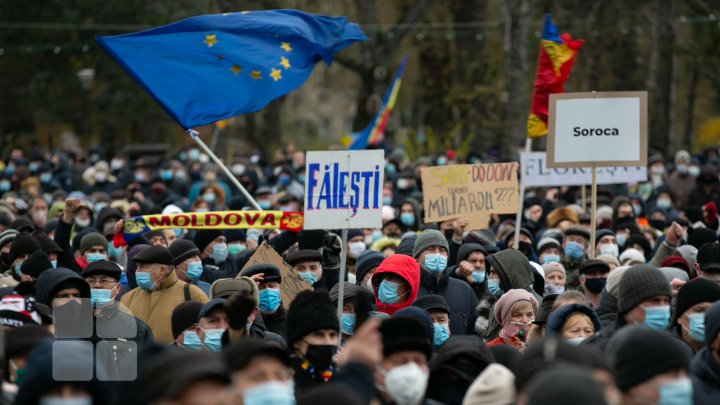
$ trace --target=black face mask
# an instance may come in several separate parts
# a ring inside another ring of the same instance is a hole
[[[518,250],[522,253],[531,261],[537,261],[535,253],[531,243],[523,242],[519,242]]]
[[[328,370],[333,366],[333,358],[337,351],[337,345],[309,345],[306,352],[305,357],[312,364],[315,369],[315,373],[319,373],[323,371]]]
[[[585,288],[592,293],[597,294],[601,293],[607,282],[607,278],[585,278]]]
[[[651,219],[649,221],[650,226],[657,230],[664,231],[665,227],[665,220]]]

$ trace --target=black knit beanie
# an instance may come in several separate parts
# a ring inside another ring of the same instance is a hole
[[[187,301],[176,306],[171,315],[171,328],[174,339],[176,338],[188,328],[196,323],[203,304],[195,301]]]
[[[606,405],[603,389],[599,383],[595,381],[589,369],[575,366],[564,366],[552,369],[548,369],[541,373],[529,384],[527,393],[528,405],[543,405],[547,404],[560,405],[573,405],[577,404],[590,405]],[[559,380],[563,383],[558,384]]]
[[[716,282],[701,278],[698,278],[683,285],[678,292],[676,299],[676,306],[675,315],[673,319],[673,325],[677,324],[677,320],[690,308],[695,305],[700,303],[707,302],[711,303],[720,300],[720,285]]]
[[[626,392],[632,388],[660,374],[676,370],[688,370],[692,355],[690,348],[676,338],[666,333],[653,330],[641,325],[629,325],[620,329],[610,340],[606,351],[611,359],[616,385],[622,392]]]
[[[200,252],[203,252],[208,245],[214,240],[219,237],[223,235],[222,231],[210,229],[211,230],[199,230],[196,234],[194,240],[195,244]]]
[[[671,298],[671,290],[668,282],[663,273],[658,269],[649,265],[640,265],[632,267],[625,272],[619,284],[618,299],[618,314],[623,315],[625,314],[644,301],[651,298],[661,295]]]
[[[33,252],[27,260],[23,262],[20,269],[21,273],[32,277],[37,279],[42,272],[49,269],[53,268],[52,264],[47,254],[41,250],[36,250],[38,251]]]
[[[310,333],[318,330],[329,329],[339,331],[339,324],[336,312],[336,308],[332,306],[330,298],[327,292],[322,292],[304,291],[297,295],[291,304],[287,312],[286,323],[287,341],[290,345],[294,343]]]
[[[9,264],[11,264],[19,257],[25,255],[30,255],[36,251],[42,250],[39,244],[33,237],[25,235],[18,235],[12,243],[9,254]]]

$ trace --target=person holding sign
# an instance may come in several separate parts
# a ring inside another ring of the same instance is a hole
[[[421,267],[419,297],[434,294],[442,296],[448,304],[450,311],[450,330],[452,334],[459,335],[473,332],[477,316],[475,310],[477,303],[477,298],[474,292],[467,283],[451,277],[445,271],[447,264],[449,245],[447,240],[441,232],[427,229],[416,237],[413,252],[413,256]]]

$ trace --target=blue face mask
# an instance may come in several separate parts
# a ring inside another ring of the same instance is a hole
[[[89,253],[86,255],[86,259],[88,263],[91,263],[96,261],[107,260],[107,255],[99,253]]]
[[[161,170],[160,172],[160,176],[163,181],[168,181],[172,179],[173,177],[173,172],[170,170]]]
[[[50,173],[43,173],[40,175],[40,179],[41,183],[45,184],[50,183],[50,182],[52,179],[52,174]]]
[[[297,178],[298,182],[302,183],[303,184],[304,184],[306,180],[306,176],[304,175],[298,175]]]
[[[181,238],[183,235],[183,229],[179,228],[178,228],[173,229],[173,230],[175,234],[176,238]]]
[[[483,283],[486,277],[486,272],[481,270],[476,270],[472,272],[472,282],[475,283]]]
[[[387,280],[382,280],[378,289],[378,298],[382,303],[387,304],[393,304],[399,301],[400,297],[398,295],[397,291],[399,286],[397,283]]]
[[[437,323],[433,323],[434,334],[433,341],[433,348],[436,349],[440,348],[449,338],[449,332],[447,326]]]
[[[216,195],[213,193],[207,193],[202,195],[202,197],[204,201],[210,204],[214,203],[216,200]]]
[[[700,343],[705,343],[705,313],[693,313],[688,315],[689,325],[689,334],[692,339]]]
[[[0,181],[0,191],[9,191],[11,187],[11,183],[8,181]]]
[[[136,272],[135,277],[136,277],[136,281],[139,287],[143,289],[148,291],[152,291],[155,286],[155,282],[151,278],[151,273],[147,272]]]
[[[586,338],[584,337],[579,337],[575,338],[567,339],[565,341],[570,344],[576,346],[581,344]]]
[[[108,304],[112,301],[111,294],[111,290],[91,288],[90,294],[91,302],[94,308],[101,307]]]
[[[57,268],[57,260],[55,259],[53,260],[51,260],[51,264],[53,268]]]
[[[17,263],[19,264],[15,264],[14,269],[17,276],[20,277],[22,275],[21,270],[22,263]]]
[[[685,405],[693,403],[693,389],[691,379],[684,377],[660,385],[659,392],[659,398],[658,405]]]
[[[314,285],[317,281],[318,280],[316,274],[311,271],[307,271],[303,272],[299,272],[297,273],[300,278],[310,285]]]
[[[205,338],[203,344],[207,350],[218,353],[222,350],[222,344],[221,342],[225,329],[204,329]]]
[[[392,198],[388,196],[383,196],[383,205],[392,205]]]
[[[120,280],[120,284],[123,285],[127,285],[127,275],[124,271],[121,273]]]
[[[282,185],[286,185],[290,184],[291,180],[289,177],[283,176],[281,177],[279,177],[278,182]]]
[[[183,342],[182,344],[184,349],[189,350],[196,351],[200,351],[202,348],[202,344],[199,337],[195,331],[183,331]]]
[[[672,203],[670,199],[660,199],[655,201],[658,208],[663,209],[668,209],[671,207]]]
[[[430,274],[435,275],[439,274],[446,268],[447,264],[447,257],[439,254],[426,254],[424,261],[424,265]]]
[[[280,290],[273,288],[266,288],[263,290],[259,291],[259,302],[258,306],[260,311],[267,312],[273,312],[280,306],[281,300]]]
[[[198,261],[194,262],[192,262],[188,263],[187,269],[187,273],[188,277],[192,280],[198,280],[202,274],[203,272],[203,267],[202,262]]]
[[[356,318],[356,314],[347,314],[343,313],[341,317],[341,332],[346,335],[353,335],[354,333]]]
[[[400,221],[403,225],[408,226],[413,226],[415,223],[415,215],[412,213],[405,212],[400,214]]]
[[[372,233],[372,238],[373,242],[379,240],[381,237],[382,239],[383,234],[381,230],[374,230]]]
[[[488,279],[488,290],[492,295],[496,297],[500,297],[503,293],[503,291],[500,287],[500,283],[499,279]]]
[[[227,259],[228,253],[228,248],[226,243],[217,243],[212,245],[213,249],[211,256],[215,263],[215,264],[219,264],[223,263]]]
[[[247,249],[246,245],[243,245],[235,243],[234,244],[230,244],[228,245],[228,249],[229,253],[233,255],[237,255],[241,253]]]
[[[385,167],[385,171],[388,173],[395,173],[397,170],[395,164],[391,163],[387,163]]]
[[[624,246],[626,241],[626,237],[623,235],[616,235],[616,240],[618,244],[619,247],[623,247]]]
[[[559,255],[549,254],[545,254],[543,257],[543,264],[554,262],[560,262],[560,257]]]
[[[581,244],[576,242],[568,241],[566,244],[564,251],[566,256],[572,260],[577,260],[582,259],[584,255],[583,248]]]
[[[258,201],[258,204],[262,210],[267,210],[271,208],[271,202],[266,200],[261,200],[263,201]]]
[[[122,247],[115,248],[113,243],[112,241],[108,243],[108,254],[110,257],[117,258],[121,255],[122,251]]]
[[[295,396],[293,386],[288,383],[284,383],[277,381],[273,381],[264,383],[243,391],[243,405],[266,405],[270,404],[275,405],[295,405]]]
[[[645,307],[645,319],[644,324],[648,327],[655,330],[662,331],[667,329],[669,323],[670,313],[670,306],[656,306],[654,307]]]

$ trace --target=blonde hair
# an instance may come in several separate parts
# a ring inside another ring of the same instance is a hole
[[[595,327],[590,317],[583,313],[579,312],[575,312],[568,317],[563,325],[561,332],[562,333],[570,329],[578,323],[585,321],[590,327],[594,334],[595,330]]]
[[[515,302],[511,305],[509,310],[507,311],[505,316],[503,320],[502,319],[503,324],[510,320],[512,318],[512,314],[514,310],[519,310],[517,311],[524,310],[528,306],[533,312],[535,315],[535,309],[531,302],[524,299],[522,299]]]

